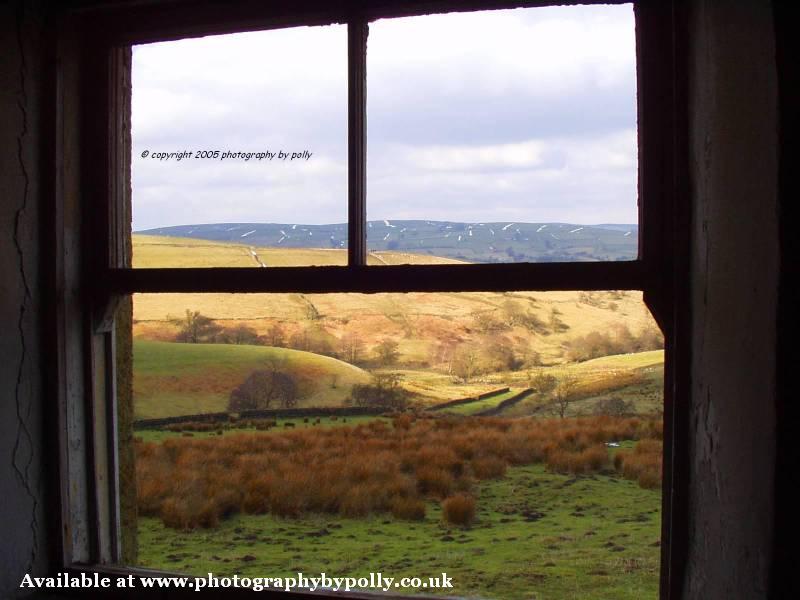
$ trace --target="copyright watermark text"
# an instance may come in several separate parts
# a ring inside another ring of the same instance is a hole
[[[170,151],[152,151],[145,149],[140,154],[142,159],[152,160],[161,162],[166,161],[199,160],[238,161],[254,161],[261,162],[280,161],[309,161],[314,153],[308,150],[291,151],[283,150],[242,151],[220,150],[192,150]]]

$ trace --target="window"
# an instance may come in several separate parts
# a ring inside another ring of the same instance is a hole
[[[80,39],[64,33],[62,52],[71,59],[63,64],[62,87],[81,98],[82,107],[65,104],[57,117],[62,135],[56,154],[82,157],[82,170],[69,161],[60,166],[56,245],[60,258],[56,270],[65,301],[57,307],[59,402],[63,436],[60,440],[64,562],[72,568],[114,572],[109,565],[120,564],[123,552],[120,534],[125,513],[119,483],[126,476],[124,448],[117,436],[117,420],[128,418],[117,398],[127,394],[124,377],[115,376],[131,366],[126,357],[115,354],[116,340],[129,332],[125,308],[128,294],[200,292],[333,293],[594,290],[641,290],[667,337],[664,510],[661,596],[677,598],[682,538],[681,505],[685,483],[679,471],[673,472],[673,439],[681,432],[675,401],[682,389],[681,366],[675,353],[681,343],[680,312],[673,309],[676,295],[686,292],[671,278],[685,252],[680,235],[683,213],[676,198],[672,149],[675,141],[673,64],[665,48],[672,48],[673,19],[669,9],[646,2],[636,4],[639,95],[639,259],[625,262],[395,265],[376,269],[367,268],[366,171],[366,50],[368,23],[379,18],[465,9],[457,4],[440,3],[420,5],[388,2],[347,13],[314,4],[291,13],[234,2],[224,10],[198,4],[193,10],[158,4],[86,13],[70,17],[78,21],[84,34]],[[346,22],[348,34],[348,222],[347,266],[266,268],[174,268],[132,269],[129,261],[130,181],[130,45],[213,33]],[[501,7],[501,3],[472,3],[469,9]]]

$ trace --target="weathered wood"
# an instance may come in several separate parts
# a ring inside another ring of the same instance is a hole
[[[545,0],[347,0],[336,3],[314,0],[295,1],[279,0],[267,3],[257,0],[233,0],[225,3],[224,8],[211,0],[191,0],[179,3],[139,3],[123,6],[110,2],[97,4],[93,7],[83,10],[87,24],[96,36],[99,31],[110,43],[119,45],[148,43],[193,37],[299,26],[340,24],[349,23],[356,14],[370,21],[382,18],[403,17],[440,13],[506,9],[558,5],[599,4],[622,4],[627,0],[560,0],[556,2]]]
[[[92,41],[92,51],[80,57],[73,51],[67,70],[61,66],[55,159],[57,174],[54,271],[57,374],[61,495],[64,564],[99,563],[114,558],[118,484],[97,479],[115,468],[113,424],[113,378],[107,335],[96,330],[108,331],[108,300],[117,294],[144,292],[253,292],[353,293],[641,289],[667,336],[666,367],[664,492],[662,542],[662,598],[680,598],[686,552],[688,471],[685,422],[690,324],[686,284],[688,244],[685,190],[679,180],[684,167],[674,159],[687,149],[675,140],[688,125],[676,115],[685,100],[676,77],[676,48],[682,41],[672,1],[641,0],[636,5],[640,133],[640,261],[612,263],[574,263],[365,266],[365,49],[368,21],[388,17],[554,4],[540,1],[463,0],[353,1],[340,3],[237,0],[224,4],[194,0],[178,3],[102,3],[82,12],[84,38]],[[125,81],[131,67],[112,58],[128,44],[270,28],[348,22],[349,34],[349,266],[248,269],[129,269],[129,231],[122,228],[130,218],[129,168],[129,90]],[[148,571],[98,567],[104,574],[144,573]],[[88,314],[92,306],[101,318]]]
[[[416,265],[402,265],[359,267],[298,267],[250,268],[178,268],[110,270],[101,277],[102,282],[114,293],[159,292],[217,292],[342,293],[490,291],[601,290],[641,290],[646,281],[642,263],[632,261],[607,263],[540,263]]]
[[[348,23],[348,266],[361,266],[367,264],[366,230],[366,60],[368,25],[364,19],[356,19]]]

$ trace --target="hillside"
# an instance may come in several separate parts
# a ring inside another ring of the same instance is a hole
[[[638,226],[613,224],[587,225],[560,223],[530,223],[496,222],[478,223],[414,220],[376,220],[367,222],[367,240],[369,251],[419,255],[473,262],[504,262],[605,261],[632,260],[637,256]],[[264,249],[316,249],[308,258],[324,262],[306,262],[302,264],[344,264],[327,261],[334,259],[318,252],[322,250],[345,250],[347,245],[347,224],[322,225],[255,223],[220,223],[175,226],[138,231],[137,234],[248,245]],[[265,260],[259,251],[259,256],[266,265],[281,266],[280,252]]]
[[[262,347],[250,347],[252,352],[271,352],[269,346],[284,346],[301,350],[302,355],[335,362],[329,364],[350,365],[319,355],[326,354],[350,361],[369,371],[382,370],[402,375],[403,385],[422,402],[431,404],[481,393],[500,386],[527,387],[526,378],[530,368],[573,369],[589,387],[581,392],[585,398],[629,385],[632,397],[643,379],[629,375],[633,370],[663,362],[662,354],[630,355],[571,364],[567,349],[578,340],[593,335],[617,336],[622,329],[635,336],[656,328],[639,292],[619,291],[595,292],[551,292],[356,294],[134,294],[134,336],[138,342],[174,342],[179,330],[172,320],[192,310],[214,320],[219,327],[229,330],[244,327],[261,337]],[[245,367],[237,367],[235,376],[227,374],[231,367],[219,367],[246,350],[221,344],[202,346],[208,354],[193,357],[211,368],[195,370],[191,376],[172,368],[190,360],[190,350],[180,349],[164,365],[155,364],[147,369],[165,369],[165,377],[156,381],[140,380],[137,384],[137,414],[153,416],[167,410],[190,412],[198,405],[205,411],[224,409],[229,392],[242,381]],[[261,256],[265,249],[224,242],[136,235],[132,237],[138,266],[152,266],[168,258],[176,266],[249,266],[255,254]],[[344,258],[344,250],[300,249],[266,250],[280,256],[283,265],[293,265],[311,260],[324,265]],[[308,395],[327,405],[340,403],[348,395],[341,389]],[[397,345],[392,363],[382,363],[378,354],[379,345],[387,342]],[[458,375],[458,362],[473,360],[479,367],[467,380]],[[379,253],[384,261],[403,260],[403,253]],[[600,380],[608,382],[593,387],[588,382]],[[615,371],[626,372],[624,378],[615,377]],[[172,408],[163,408],[164,396]]]
[[[133,266],[137,268],[168,267],[176,268],[199,267],[324,266],[344,266],[347,261],[347,250],[327,248],[275,248],[247,245],[237,242],[223,242],[189,238],[133,234]],[[427,264],[458,263],[462,261],[434,256],[387,251],[368,253],[368,265],[397,264]]]
[[[348,396],[353,384],[370,382],[371,375],[357,367],[330,357],[290,349],[242,345],[174,343],[149,341],[138,339],[134,341],[134,393],[136,418],[155,418],[187,414],[224,411],[231,391],[245,380],[250,372],[268,365],[275,360],[280,361],[281,369],[292,376],[298,385],[299,397],[298,406],[311,407],[341,405]]]

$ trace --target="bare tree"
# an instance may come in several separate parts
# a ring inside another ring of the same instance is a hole
[[[257,331],[251,327],[243,324],[239,324],[232,327],[222,329],[219,334],[219,342],[239,345],[246,344],[259,344],[259,337]]]
[[[554,375],[546,373],[541,368],[528,372],[528,384],[536,393],[545,394],[551,393],[555,388],[558,382],[557,378]]]
[[[558,380],[553,391],[553,397],[556,403],[558,412],[560,417],[564,418],[571,402],[574,398],[574,393],[577,386],[577,380],[573,375],[563,374]]]
[[[176,336],[176,341],[191,343],[213,342],[221,329],[212,319],[201,314],[197,311],[193,311],[186,309],[184,317],[168,317],[168,321],[179,328],[179,332]]]
[[[463,381],[463,383],[468,383],[472,378],[480,373],[481,369],[481,363],[479,354],[472,344],[466,343],[459,346],[454,353],[452,364],[452,374]]]
[[[265,335],[267,345],[275,347],[281,347],[285,345],[286,333],[282,325],[278,323],[273,323],[268,329]]]
[[[274,369],[279,369],[280,360],[272,364],[268,364],[266,368],[251,372],[244,382],[232,391],[229,400],[229,410],[236,412],[251,409],[267,409],[274,405],[284,408],[290,408],[296,405],[298,395],[297,386],[292,376],[287,373]]]
[[[363,358],[364,346],[363,340],[354,332],[348,332],[342,338],[340,344],[341,355],[344,360],[352,364],[356,364]]]
[[[375,348],[375,351],[377,358],[381,365],[386,366],[390,366],[396,363],[399,357],[398,343],[390,338],[386,338],[379,343]]]

